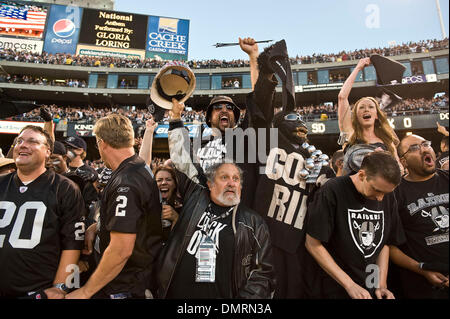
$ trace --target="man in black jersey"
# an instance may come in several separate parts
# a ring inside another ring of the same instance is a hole
[[[404,138],[398,146],[398,155],[404,167],[408,169],[408,174],[404,177],[395,191],[398,202],[399,214],[407,240],[405,244],[397,247],[391,245],[390,254],[392,261],[400,267],[399,272],[400,276],[401,292],[405,298],[441,298],[448,299],[449,295],[449,180],[448,172],[436,168],[436,156],[430,142],[417,135],[411,135]]]
[[[100,223],[98,252],[102,255],[100,261],[96,269],[85,285],[67,296],[69,298],[109,298],[113,299],[136,298],[144,298],[146,289],[152,289],[153,280],[154,262],[160,250],[162,241],[161,208],[158,189],[151,170],[139,156],[134,152],[134,131],[130,120],[122,115],[112,114],[97,121],[94,128],[99,152],[103,161],[107,167],[113,170],[111,177],[103,192],[100,211]]]
[[[313,201],[308,208],[306,231],[306,247],[323,271],[319,279],[314,284],[321,289],[316,296],[309,296],[316,298],[342,299],[347,298],[357,299],[386,298],[394,298],[393,294],[387,289],[387,268],[389,256],[389,245],[398,245],[405,241],[397,211],[397,204],[393,191],[400,182],[400,169],[396,160],[387,152],[373,152],[365,156],[360,169],[355,175],[338,177],[327,182],[316,194]]]
[[[264,220],[255,212],[240,203],[242,183],[242,172],[238,166],[231,162],[222,162],[210,166],[206,171],[208,189],[194,182],[177,170],[178,189],[183,199],[183,209],[158,262],[158,298],[222,298],[271,298],[275,286],[270,236]]]
[[[84,224],[82,220],[84,213],[83,199],[78,188],[73,182],[51,170],[46,169],[45,164],[52,152],[53,142],[48,134],[40,127],[29,125],[20,132],[13,150],[13,157],[18,171],[0,177],[0,297],[47,298],[63,298],[72,283],[70,276],[75,276],[76,266],[84,241]]]

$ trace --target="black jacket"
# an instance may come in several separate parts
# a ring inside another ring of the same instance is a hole
[[[271,298],[275,287],[275,277],[272,259],[272,251],[269,232],[267,226],[264,221],[259,215],[243,205],[239,205],[233,212],[232,219],[232,225],[235,236],[235,245],[232,280],[232,291],[230,295],[234,298]],[[157,279],[158,285],[157,298],[165,298],[172,279],[202,214],[210,202],[209,190],[187,178],[184,174],[177,172],[178,185],[180,193],[184,199],[183,209],[177,222],[159,258]]]

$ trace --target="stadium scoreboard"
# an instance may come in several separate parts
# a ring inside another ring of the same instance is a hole
[[[90,56],[108,56],[122,58],[134,57],[139,58],[160,58],[164,60],[176,59],[186,61],[188,57],[189,29],[189,20],[114,11],[85,8],[61,5],[20,1],[0,1],[0,48],[31,51],[40,55],[43,51],[53,54],[60,53]]]

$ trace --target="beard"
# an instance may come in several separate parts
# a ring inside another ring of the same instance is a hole
[[[221,193],[217,198],[218,201],[225,206],[234,206],[239,204],[240,202],[240,195],[239,197],[236,193],[232,194],[229,194],[225,195],[225,192],[227,191],[225,191]]]
[[[227,113],[220,113],[217,118],[216,118],[212,124],[212,128],[216,128],[223,132],[228,128],[233,128],[235,125],[235,121],[234,116],[232,116]],[[223,121],[222,123],[221,119],[222,117],[226,117],[226,121]]]

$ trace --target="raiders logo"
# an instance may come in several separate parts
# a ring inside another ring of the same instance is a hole
[[[348,209],[348,216],[349,228],[354,242],[359,251],[367,258],[371,257],[379,247],[383,239],[384,233],[384,211],[374,211],[363,208],[359,210]]]

